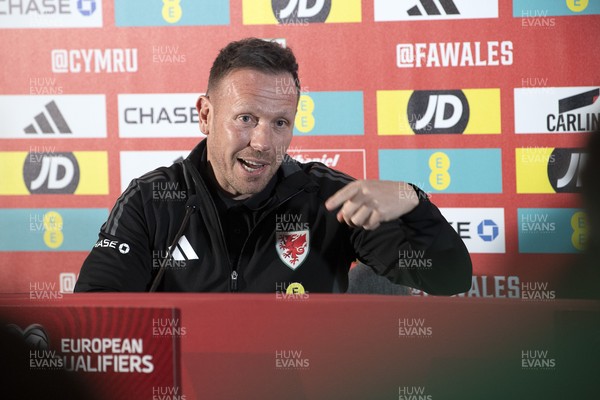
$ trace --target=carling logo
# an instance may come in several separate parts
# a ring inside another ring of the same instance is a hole
[[[512,41],[488,41],[486,42],[458,42],[436,43],[399,43],[396,47],[396,64],[398,68],[445,67],[462,67],[507,66],[513,64],[513,45]]]
[[[138,48],[119,48],[99,49],[95,49],[53,49],[51,52],[51,65],[53,73],[133,73],[138,71]]]
[[[549,88],[514,88],[515,116],[515,133],[571,133],[595,131],[600,128],[600,102],[598,98],[600,94],[600,87],[561,87]]]
[[[106,136],[106,104],[104,95],[41,95],[37,96],[17,95],[0,96],[0,109],[4,110],[2,123],[3,127],[0,133],[0,139],[12,139],[16,138],[37,139],[105,138]]]
[[[498,0],[482,0],[475,2],[471,0],[438,0],[437,2],[433,0],[408,0],[401,2],[397,0],[375,0],[375,21],[395,21],[428,20],[463,19],[490,18],[498,18]]]

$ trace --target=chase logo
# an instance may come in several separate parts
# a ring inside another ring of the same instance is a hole
[[[2,130],[0,130],[0,139],[24,138],[29,139],[60,139],[83,138],[105,138],[107,133],[106,124],[106,104],[104,95],[41,95],[37,96],[17,95],[5,95],[0,97],[0,107],[4,112],[2,116]]]
[[[581,188],[580,173],[585,163],[587,154],[582,149],[560,148],[517,148],[516,154],[517,193],[576,193],[581,192]]]
[[[477,225],[477,234],[483,241],[488,242],[492,242],[498,237],[499,231],[498,225],[494,221],[489,219],[485,219]]]
[[[247,25],[266,24],[297,25],[307,25],[311,23],[318,23],[361,22],[361,0],[243,0],[243,23]]]
[[[315,92],[305,93],[300,96],[295,122],[294,135],[301,136],[342,135],[364,135],[363,100],[363,93],[358,91],[356,92]]]
[[[375,0],[375,21],[396,21],[458,19],[487,18],[498,18],[498,0],[482,0],[475,2],[471,0],[438,0],[437,2],[433,0]]]
[[[414,183],[426,192],[461,193],[502,193],[502,176],[501,149],[450,149],[388,150],[379,150],[379,167],[380,179],[385,180],[402,181]]]
[[[212,25],[229,25],[230,21],[229,10],[229,0],[196,0],[192,1],[184,0],[155,0],[151,1],[143,0],[115,0],[115,20],[117,26],[189,26]]]
[[[598,98],[600,94],[600,87],[564,87],[560,88],[515,88],[514,92],[515,102],[515,133],[566,133],[595,131],[600,128],[600,102]]]
[[[568,209],[553,208],[549,209],[518,209],[519,239],[519,252],[524,253],[577,253],[585,249],[588,235],[588,225],[585,213],[577,209]]]
[[[108,216],[108,209],[62,209],[0,209],[0,251],[89,251],[96,241],[99,229]]]
[[[470,253],[505,253],[505,231],[504,208],[440,208],[440,211],[450,224],[460,236]]]
[[[49,151],[36,152],[0,152],[0,173],[4,177],[0,182],[0,195],[56,194],[99,195],[108,194],[108,160],[106,152],[94,151],[60,152],[49,149]]]
[[[527,17],[538,16],[542,17],[553,16],[594,15],[600,14],[600,3],[596,0],[558,0],[554,1],[542,0],[513,0],[513,17]]]
[[[0,28],[77,28],[102,27],[102,0],[11,0],[7,1],[0,1]]]
[[[501,134],[500,95],[500,89],[464,89],[466,90],[386,91],[377,91],[377,109],[378,135],[444,134]]]
[[[119,137],[137,137],[203,137],[198,125],[199,120],[195,104],[199,94],[185,93],[165,93],[161,94],[118,94],[119,122]]]
[[[85,16],[89,16],[93,14],[96,10],[96,1],[94,0],[78,0],[77,3],[77,8],[81,15]]]

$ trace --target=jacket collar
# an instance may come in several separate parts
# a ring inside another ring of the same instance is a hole
[[[286,153],[284,159],[279,169],[265,188],[260,192],[241,202],[233,201],[228,201],[223,197],[224,201],[228,208],[232,206],[242,204],[252,210],[256,210],[270,206],[277,205],[299,192],[304,191],[312,192],[318,190],[318,185],[303,170],[300,163],[293,159]],[[203,139],[192,151],[186,159],[188,167],[190,165],[198,172],[197,177],[203,181],[204,187],[212,184],[207,177],[207,156],[206,139]],[[199,189],[197,186],[195,192]]]

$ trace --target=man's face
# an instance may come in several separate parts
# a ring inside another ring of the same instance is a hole
[[[207,135],[207,156],[217,182],[223,190],[237,199],[244,199],[263,190],[278,169],[292,138],[293,125],[297,107],[297,91],[291,73],[267,74],[247,69],[240,69],[232,72],[223,78],[214,90],[209,93],[210,99],[202,95],[197,104],[200,117],[200,126],[203,133]]]

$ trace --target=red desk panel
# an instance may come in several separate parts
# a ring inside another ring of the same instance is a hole
[[[44,307],[45,312],[52,313],[63,307],[72,308],[96,307],[113,309],[146,308],[172,309],[179,318],[177,329],[171,329],[176,346],[182,385],[177,396],[166,397],[161,391],[141,398],[198,399],[417,399],[574,398],[599,392],[600,382],[596,379],[600,354],[600,302],[579,300],[534,301],[486,299],[393,297],[358,295],[309,295],[285,299],[275,295],[210,294],[75,294],[51,301],[33,300],[26,296],[1,296],[0,316],[22,326],[38,322],[26,319],[27,311]]]

